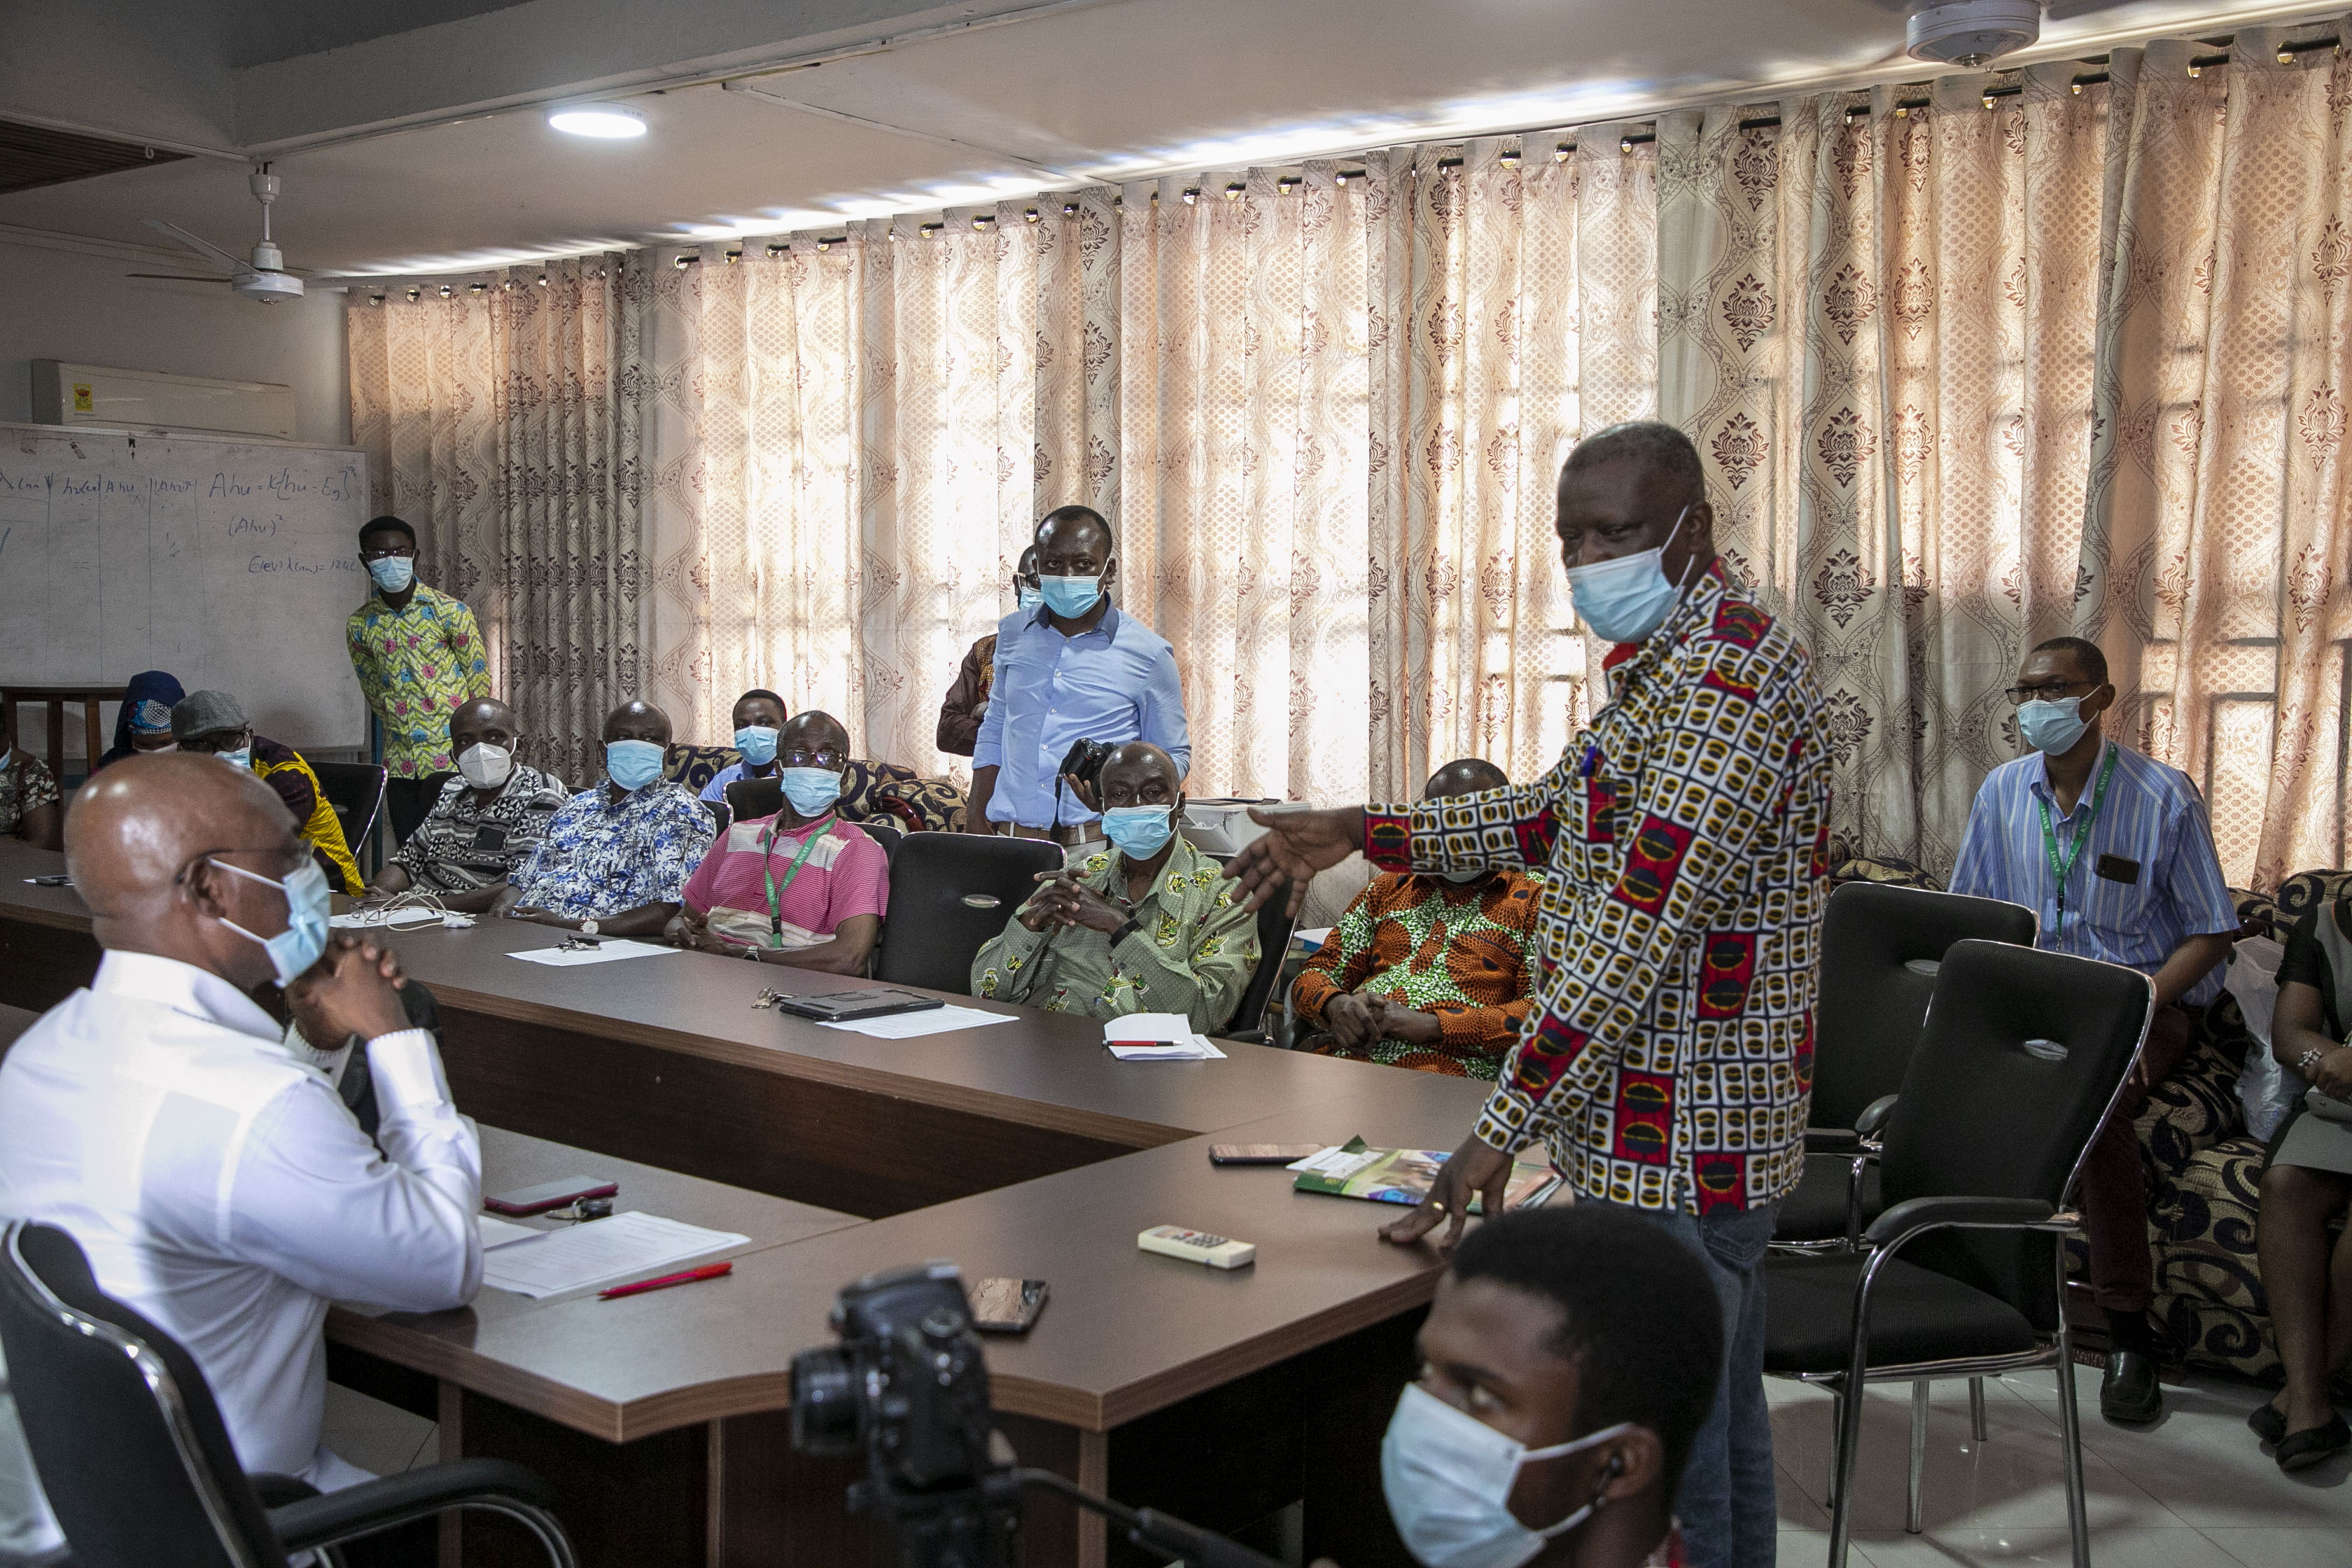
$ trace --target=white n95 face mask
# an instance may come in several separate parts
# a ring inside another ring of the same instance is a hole
[[[1552,1525],[1532,1530],[1511,1514],[1507,1502],[1522,1465],[1563,1457],[1602,1444],[1631,1430],[1633,1423],[1622,1423],[1560,1445],[1533,1450],[1433,1394],[1417,1384],[1406,1385],[1384,1437],[1381,1453],[1382,1489],[1400,1536],[1417,1562],[1428,1568],[1519,1568],[1538,1554],[1549,1542],[1586,1522],[1601,1505],[1601,1496]]]
[[[457,768],[465,782],[473,788],[485,790],[499,788],[505,784],[512,773],[513,754],[511,750],[480,742],[462,752],[457,759]]]

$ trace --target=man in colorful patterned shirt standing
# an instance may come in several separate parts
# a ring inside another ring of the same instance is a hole
[[[1493,1082],[1530,1008],[1528,949],[1542,884],[1519,870],[1487,868],[1438,873],[1385,872],[1358,896],[1301,973],[1292,992],[1292,1015],[1303,1035],[1296,1049]],[[1423,801],[1508,787],[1508,778],[1491,763],[1473,758],[1449,763],[1431,777]]]
[[[1497,1213],[1515,1150],[1541,1138],[1583,1202],[1626,1206],[1684,1239],[1705,1260],[1723,1307],[1727,1372],[1683,1479],[1677,1507],[1694,1565],[1745,1568],[1775,1561],[1777,1521],[1769,1423],[1762,1388],[1763,1260],[1780,1200],[1798,1184],[1807,1121],[1830,783],[1819,696],[1805,649],[1727,575],[1717,558],[1698,455],[1680,430],[1646,421],[1601,430],[1574,449],[1559,479],[1558,530],[1579,616],[1612,652],[1612,700],[1537,784],[1405,805],[1258,816],[1270,831],[1237,857],[1230,871],[1257,894],[1286,876],[1294,888],[1360,847],[1377,867],[1433,872],[1503,864],[1544,870],[1549,882],[1538,920],[1535,1005],[1474,1131],[1447,1163],[1426,1202],[1381,1233],[1402,1244],[1446,1225],[1444,1247],[1457,1240],[1470,1197]]]
[[[359,537],[361,558],[375,591],[346,623],[350,657],[369,706],[383,724],[387,778],[385,809],[396,841],[404,842],[428,815],[455,768],[447,743],[446,724],[460,703],[491,696],[481,634],[470,607],[415,579],[416,540],[413,528],[398,516],[383,515],[363,525]]]

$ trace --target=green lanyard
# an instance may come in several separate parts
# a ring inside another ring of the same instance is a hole
[[[2119,757],[2119,750],[2111,742],[2089,805],[2077,826],[2065,857],[2062,861],[2047,800],[2036,799],[2045,851],[2053,875],[2056,881],[2056,908],[2058,923],[2063,926],[2068,879],[2090,835]]]
[[[822,832],[810,832],[791,865],[782,886],[777,883],[772,871],[772,849],[776,833],[772,823],[763,850],[763,874],[771,916],[772,947],[781,947],[781,895],[790,887],[818,841],[830,837],[833,826],[829,823]]]

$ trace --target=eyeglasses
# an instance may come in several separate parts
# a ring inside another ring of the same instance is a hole
[[[2050,700],[2061,699],[2078,689],[2090,687],[2095,683],[2085,680],[2051,682],[2029,686],[2017,686],[2006,689],[2004,694],[2014,706],[2031,700]]]
[[[222,731],[189,738],[179,743],[183,751],[208,753],[215,753],[241,749],[250,744],[251,730],[247,729],[235,731]]]
[[[794,750],[778,752],[778,760],[783,766],[814,768],[838,772],[847,761],[845,752],[829,750],[813,752]]]
[[[404,543],[399,545],[362,550],[361,553],[362,561],[372,561],[399,557],[414,558],[416,552],[415,545]]]

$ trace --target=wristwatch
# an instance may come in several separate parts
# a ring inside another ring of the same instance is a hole
[[[761,962],[760,950],[755,946],[746,946],[743,950],[743,955],[746,959],[755,963]]]
[[[2311,1079],[2313,1068],[2328,1054],[2326,1048],[2315,1047],[2308,1049],[2300,1055],[2296,1060],[2295,1068],[2298,1075],[2307,1079]]]
[[[583,921],[579,929],[582,934],[587,936],[596,936],[599,931],[599,924],[595,919],[590,918]]]

